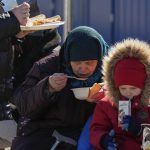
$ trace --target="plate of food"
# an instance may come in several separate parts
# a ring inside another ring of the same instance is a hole
[[[46,18],[44,14],[43,14],[36,16],[32,18],[29,18],[28,22],[26,26],[21,25],[20,27],[22,31],[29,31],[40,30],[53,29],[59,27],[59,26],[64,24],[64,21],[61,21],[61,17],[58,15],[48,18]]]

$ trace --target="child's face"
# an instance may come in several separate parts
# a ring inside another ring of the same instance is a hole
[[[134,97],[135,96],[137,96],[141,94],[142,91],[143,90],[134,86],[128,85],[121,85],[120,87],[119,85],[119,90],[122,96],[123,96],[130,99]]]

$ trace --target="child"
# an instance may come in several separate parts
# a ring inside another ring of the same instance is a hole
[[[124,150],[134,149],[137,150],[141,150],[142,138],[142,124],[146,123],[150,124],[150,109],[149,105],[150,91],[149,84],[150,86],[150,48],[148,44],[144,42],[140,41],[136,39],[128,39],[117,44],[110,49],[108,56],[105,57],[103,61],[103,70],[104,82],[107,88],[104,98],[99,100],[95,109],[90,130],[90,141],[93,146],[98,150],[105,150],[103,149],[112,150],[117,150],[115,149]],[[123,101],[122,100],[131,102],[131,114],[123,116],[119,126],[118,122],[119,110],[118,105],[119,101]]]

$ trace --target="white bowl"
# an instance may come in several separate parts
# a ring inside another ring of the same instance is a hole
[[[80,100],[84,100],[88,98],[89,92],[90,87],[86,87],[82,88],[75,88],[71,89],[73,92],[75,97]]]

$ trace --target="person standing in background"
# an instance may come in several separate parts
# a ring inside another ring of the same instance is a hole
[[[24,80],[27,73],[31,68],[34,62],[38,60],[43,57],[47,56],[55,47],[59,46],[60,42],[61,42],[61,38],[59,34],[57,29],[54,29],[50,30],[45,30],[37,31],[33,33],[27,35],[22,38],[16,39],[14,40],[15,52],[14,71],[15,76],[14,85],[16,89]],[[52,15],[50,12],[53,7],[53,3],[49,0],[17,0],[17,3],[20,4],[24,2],[29,2],[30,6],[30,17],[33,17],[42,13],[46,15],[46,17],[51,17]]]
[[[30,7],[28,3],[24,3],[15,7],[6,13],[3,8],[4,5],[2,1],[0,1],[0,71],[0,120],[0,148],[4,148],[11,145],[11,142],[16,132],[16,125],[14,121],[12,120],[11,109],[9,105],[8,104],[10,101],[12,97],[13,85],[13,72],[12,74],[13,68],[13,52],[12,47],[11,38],[20,32],[20,25],[26,25],[29,15]]]

